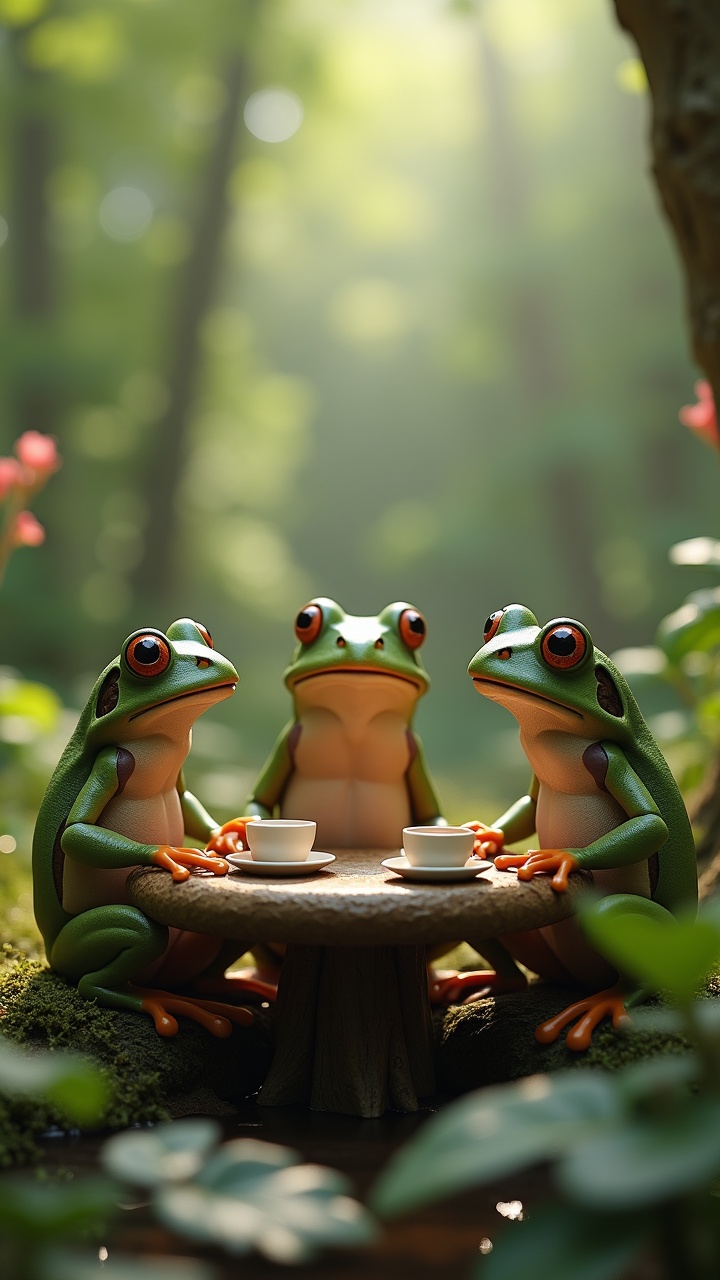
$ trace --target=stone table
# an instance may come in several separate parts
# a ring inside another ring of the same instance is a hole
[[[477,879],[458,883],[421,883],[404,881],[380,865],[388,850],[337,850],[337,862],[311,876],[276,879],[235,872],[219,879],[201,872],[178,884],[161,868],[137,868],[128,879],[131,900],[152,919],[172,926],[232,938],[247,947],[260,942],[288,943],[278,991],[276,1053],[259,1101],[267,1106],[307,1103],[314,1108],[373,1118],[389,1108],[417,1111],[419,1098],[434,1093],[431,1024],[425,956],[425,945],[464,940],[477,947],[489,939],[558,922],[572,914],[589,877],[573,874],[568,893],[554,893],[546,876],[521,883],[514,874],[491,869]]]

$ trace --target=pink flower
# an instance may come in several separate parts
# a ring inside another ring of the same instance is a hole
[[[45,530],[30,511],[25,510],[18,513],[13,526],[13,546],[28,546],[35,547],[41,545],[45,540]]]
[[[48,476],[58,469],[62,463],[53,438],[36,431],[30,430],[23,433],[14,444],[14,449],[17,457],[24,466],[44,476]]]
[[[16,459],[9,457],[0,457],[0,500],[6,497],[10,489],[20,484],[22,477],[22,468]]]
[[[698,398],[698,403],[681,408],[678,415],[680,422],[690,428],[701,439],[712,448],[720,449],[720,435],[718,431],[717,416],[712,388],[709,382],[702,379],[695,384],[695,393]]]

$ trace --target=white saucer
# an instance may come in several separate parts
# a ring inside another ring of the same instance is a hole
[[[415,866],[409,863],[404,855],[390,858],[381,862],[383,866],[409,880],[429,882],[434,881],[461,881],[474,879],[480,873],[490,868],[493,864],[489,861],[474,859],[461,866],[431,867],[427,866]]]
[[[311,874],[327,866],[337,859],[334,855],[313,850],[306,859],[299,861],[257,861],[245,854],[233,854],[225,855],[226,859],[235,869],[257,875],[264,875],[276,877],[293,877]]]

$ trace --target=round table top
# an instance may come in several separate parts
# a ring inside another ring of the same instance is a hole
[[[272,941],[313,945],[417,945],[464,939],[470,943],[553,924],[575,913],[579,894],[592,882],[586,873],[574,873],[567,892],[555,893],[547,876],[537,876],[528,882],[519,881],[514,872],[499,872],[493,867],[475,879],[458,883],[422,883],[405,881],[381,865],[391,850],[335,850],[338,861],[310,876],[275,879],[234,871],[220,878],[204,873],[192,874],[186,882],[174,883],[169,873],[159,868],[136,868],[127,880],[131,901],[154,920],[183,929],[235,939],[249,944]]]

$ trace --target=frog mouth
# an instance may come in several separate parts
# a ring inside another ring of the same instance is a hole
[[[229,681],[203,687],[170,697],[134,713],[129,717],[129,721],[139,718],[161,707],[174,702],[194,697],[217,690],[228,689],[233,693],[238,682]]]
[[[492,685],[504,690],[513,690],[525,697],[552,705],[583,719],[583,714],[574,708],[555,700],[510,682],[494,680],[487,677],[471,676],[475,688],[482,684]]]
[[[394,679],[410,684],[415,688],[422,690],[423,686],[421,682],[408,675],[382,668],[366,667],[347,665],[345,666],[335,666],[316,671],[297,677],[289,687],[293,688],[310,680],[329,675],[337,674],[363,676],[376,676]]]

